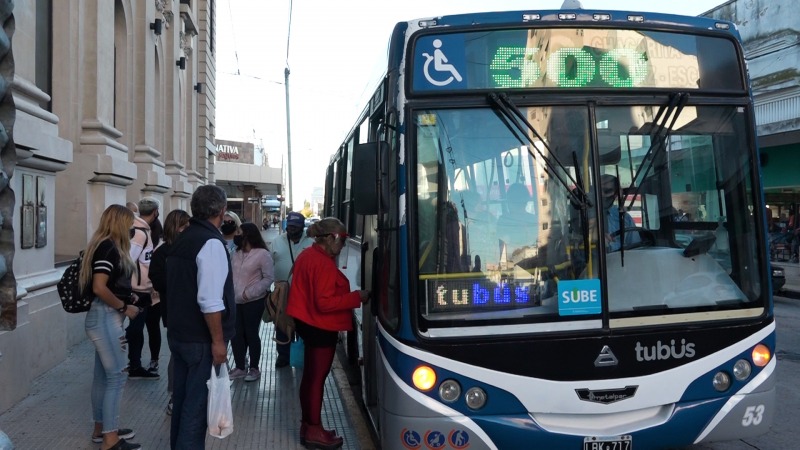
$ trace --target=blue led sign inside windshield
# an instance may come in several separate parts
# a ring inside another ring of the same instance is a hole
[[[508,282],[502,281],[498,283],[485,279],[473,280],[427,280],[427,300],[429,312],[435,313],[450,312],[476,312],[538,306],[542,303],[536,283],[530,282]]]

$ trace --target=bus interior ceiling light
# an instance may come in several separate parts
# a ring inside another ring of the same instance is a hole
[[[428,391],[433,388],[436,382],[436,374],[433,368],[425,365],[421,365],[415,369],[412,375],[413,384],[418,389],[422,391]]]

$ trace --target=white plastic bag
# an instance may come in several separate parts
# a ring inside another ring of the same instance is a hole
[[[226,363],[219,366],[219,375],[217,375],[214,365],[212,365],[210,378],[207,382],[208,390],[208,404],[207,411],[208,431],[211,436],[222,439],[231,434],[233,430],[233,418],[231,400],[231,382],[229,378],[227,365]]]

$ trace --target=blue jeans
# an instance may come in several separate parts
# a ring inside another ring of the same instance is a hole
[[[168,343],[173,359],[173,413],[171,417],[170,440],[170,446],[171,450],[182,449],[204,449],[207,429],[207,414],[208,392],[207,381],[210,377],[212,362],[211,343],[184,342],[168,336]]]
[[[102,433],[117,431],[119,426],[119,415],[122,396],[127,377],[124,371],[127,360],[127,343],[123,326],[125,316],[96,297],[86,315],[85,324],[86,334],[95,346],[95,361],[91,395],[93,421],[103,424]]]

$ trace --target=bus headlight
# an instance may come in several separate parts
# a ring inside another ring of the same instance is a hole
[[[487,396],[486,392],[482,389],[478,387],[473,387],[468,390],[465,395],[465,399],[467,406],[471,409],[476,410],[482,408],[485,404],[487,400]]]
[[[717,391],[722,392],[726,391],[731,385],[731,381],[730,376],[726,373],[720,370],[714,377],[712,383],[714,387]]]
[[[442,399],[447,402],[452,402],[456,401],[459,397],[461,393],[461,388],[458,382],[451,379],[447,379],[440,384],[439,390],[439,394]]]
[[[734,364],[733,370],[733,374],[736,379],[740,381],[747,379],[751,375],[752,369],[750,364],[747,360],[741,359]]]
[[[752,359],[755,365],[759,367],[763,367],[767,365],[771,358],[771,353],[769,349],[766,345],[762,344],[758,344],[753,348],[752,355]]]
[[[418,389],[422,391],[428,391],[433,388],[436,382],[436,376],[435,372],[431,367],[422,365],[418,367],[412,374],[412,379],[414,386]]]

